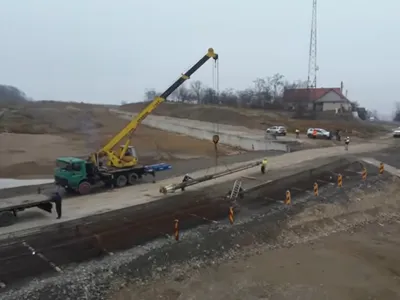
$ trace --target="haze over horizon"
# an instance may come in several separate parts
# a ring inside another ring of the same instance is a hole
[[[67,2],[42,0],[26,2],[3,0],[0,12],[0,33],[2,37],[0,84],[9,84],[19,88],[32,98],[40,100],[81,101],[92,103],[119,104],[123,101],[132,102],[142,101],[147,88],[163,90],[192,65],[212,46],[220,56],[220,89],[230,88],[241,89],[248,88],[257,77],[266,77],[280,72],[290,81],[307,79],[308,54],[312,1],[294,1],[284,0],[272,3],[268,1],[254,0],[245,2],[221,0],[217,2],[206,0],[196,3],[182,0],[156,1],[121,0],[113,5],[104,0],[71,1]],[[400,42],[396,37],[400,37],[400,1],[386,0],[384,5],[373,2],[336,0],[318,3],[318,87],[339,87],[342,80],[349,99],[381,114],[390,115],[397,100],[391,92],[398,82],[395,73],[400,67]],[[210,86],[212,82],[211,76],[212,64],[208,63],[194,75],[193,79],[200,80]]]

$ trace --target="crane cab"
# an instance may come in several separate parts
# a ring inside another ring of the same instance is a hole
[[[137,155],[135,147],[132,146],[128,146],[128,148],[124,156],[125,157],[132,157],[137,158]],[[120,145],[119,152],[120,153],[121,153],[124,147],[124,145]]]

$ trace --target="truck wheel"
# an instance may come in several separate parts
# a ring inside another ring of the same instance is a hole
[[[88,182],[86,181],[84,181],[80,183],[78,187],[78,191],[80,195],[86,195],[90,193],[91,189],[91,184]]]
[[[137,181],[138,179],[138,175],[136,173],[133,173],[129,174],[128,178],[128,182],[130,185],[134,185]]]
[[[124,175],[119,175],[116,179],[116,186],[119,187],[123,187],[127,184],[128,180],[126,176]]]

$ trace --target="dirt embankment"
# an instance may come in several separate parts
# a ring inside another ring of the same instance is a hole
[[[121,119],[109,112],[108,107],[96,105],[73,103],[52,102],[28,102],[22,106],[14,106],[3,109],[0,121],[0,177],[42,177],[46,175],[51,176],[54,166],[54,160],[60,156],[84,156],[93,151],[97,150],[119,131],[126,126],[127,120]],[[134,135],[132,144],[136,147],[137,153],[142,163],[151,163],[159,161],[171,162],[177,160],[198,157],[215,157],[214,145],[210,142],[147,127],[142,125],[137,130]],[[221,155],[237,153],[237,150],[221,145],[219,149]]]
[[[270,126],[277,125],[282,125],[287,127],[289,132],[293,132],[296,128],[305,133],[309,127],[318,127],[333,131],[340,129],[347,132],[351,135],[363,137],[369,137],[387,130],[382,126],[358,120],[347,121],[339,117],[328,120],[324,119],[312,120],[292,119],[292,113],[286,111],[253,109],[206,105],[197,105],[181,103],[165,102],[156,109],[153,114],[158,115],[197,120],[215,123],[242,126],[257,129],[265,129]],[[132,103],[121,106],[122,109],[133,112],[137,112],[144,108],[147,103]]]

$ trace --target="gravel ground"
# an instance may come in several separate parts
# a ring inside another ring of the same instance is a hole
[[[234,226],[225,221],[184,232],[179,244],[171,239],[161,239],[140,247],[112,255],[101,260],[89,262],[67,269],[63,275],[50,278],[37,279],[22,287],[0,293],[0,299],[38,299],[42,300],[75,299],[206,299],[223,299],[252,299],[245,294],[240,294],[236,297],[229,297],[226,293],[231,290],[240,292],[239,287],[224,285],[223,278],[219,278],[222,286],[213,293],[199,286],[187,290],[184,283],[196,273],[218,268],[226,263],[242,260],[265,251],[282,247],[292,247],[297,244],[308,242],[335,232],[352,231],[358,226],[378,220],[382,222],[399,217],[397,207],[399,187],[397,182],[384,182],[369,175],[368,184],[361,186],[359,180],[355,181],[346,180],[346,186],[341,190],[329,185],[319,190],[324,196],[319,199],[307,192],[293,200],[293,207],[284,207],[281,203],[265,206],[266,199],[259,199],[258,206],[253,204],[251,209],[244,207],[237,216]],[[265,296],[253,299],[269,299]],[[277,299],[293,299],[291,298],[273,298]],[[222,287],[226,292],[221,292]]]

